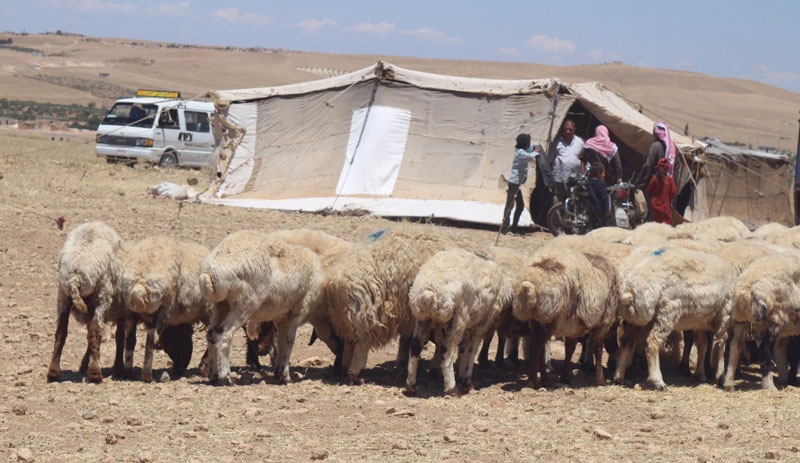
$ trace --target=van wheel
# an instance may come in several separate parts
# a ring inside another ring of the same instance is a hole
[[[160,160],[158,166],[165,169],[177,167],[177,160],[176,156],[174,152],[168,152],[163,155]]]

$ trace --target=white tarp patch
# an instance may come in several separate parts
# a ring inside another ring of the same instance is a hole
[[[397,178],[405,149],[412,113],[408,110],[376,105],[369,108],[355,110],[352,115],[350,132],[345,161],[336,189],[336,195],[348,194],[391,195]]]

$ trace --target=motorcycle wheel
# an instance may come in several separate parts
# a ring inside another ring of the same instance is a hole
[[[564,226],[565,219],[567,212],[562,202],[552,206],[549,210],[546,217],[546,223],[548,228],[553,235],[557,236],[563,233],[569,233],[570,230]]]

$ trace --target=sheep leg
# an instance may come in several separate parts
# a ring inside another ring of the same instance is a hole
[[[713,347],[712,355],[708,359],[709,366],[715,364],[714,378],[716,383],[719,384],[725,372],[725,363],[729,356],[728,352],[726,356],[726,350],[729,350],[729,335],[731,320],[728,316],[721,322],[713,336],[710,332],[706,333],[709,340]]]
[[[481,368],[488,368],[491,366],[489,362],[488,355],[491,342],[494,336],[495,330],[489,330],[484,339],[480,351],[478,355],[478,363]],[[496,353],[495,364],[499,366],[498,361],[498,357]]]
[[[407,370],[407,376],[406,387],[404,393],[412,396],[417,394],[416,380],[419,362],[421,355],[422,347],[427,343],[430,333],[431,320],[423,321],[417,320],[415,328],[410,344],[409,356]]]
[[[552,345],[553,340],[549,337],[545,340],[544,349],[544,366],[547,372],[551,372],[555,371],[552,365],[552,359],[551,355]]]
[[[597,386],[605,386],[606,382],[604,374],[603,364],[602,360],[603,356],[605,332],[604,330],[599,330],[592,338],[591,343],[593,350],[595,373],[595,382]]]
[[[774,355],[778,376],[779,384],[786,386],[788,378],[788,360],[787,355],[788,337],[782,337],[776,341],[774,349]]]
[[[342,350],[341,359],[341,363],[339,367],[339,373],[343,374],[348,371],[350,366],[352,362],[354,351],[354,343],[349,341],[343,343]]]
[[[116,325],[115,338],[115,358],[112,371],[113,377],[120,380],[123,376],[124,370],[124,358],[126,325],[124,321],[118,320]]]
[[[765,332],[761,341],[760,350],[762,381],[762,389],[769,390],[776,390],[776,388],[773,379],[773,373],[772,369],[774,361],[773,356],[773,351],[777,333],[777,328],[771,325]]]
[[[100,363],[100,347],[102,340],[102,328],[97,317],[93,314],[92,318],[87,325],[87,341],[88,345],[87,350],[89,354],[89,361],[87,367],[87,381],[94,383],[101,383],[103,378]]]
[[[660,364],[660,350],[672,330],[671,327],[675,325],[665,320],[660,323],[656,323],[651,330],[646,339],[645,350],[648,366],[648,374],[647,383],[657,390],[664,391],[668,388],[663,380]],[[674,312],[667,309],[666,313]]]
[[[531,352],[532,356],[530,366],[528,381],[528,386],[532,388],[537,389],[546,382],[546,366],[545,354],[547,338],[547,331],[544,326],[534,321],[530,321],[531,333],[531,341],[532,345]],[[537,376],[541,373],[541,379]]]
[[[695,336],[693,332],[688,330],[684,330],[686,331],[682,331],[683,339],[683,348],[682,355],[679,367],[679,371],[683,374],[687,375],[691,375],[690,360],[691,350],[694,343]]]
[[[412,336],[401,335],[399,339],[398,346],[398,350],[396,360],[396,364],[402,373],[407,367],[409,359],[409,353]]]
[[[707,381],[705,369],[705,358],[708,347],[706,333],[702,331],[696,330],[693,333],[697,350],[697,359],[695,371],[695,377],[697,381],[703,383]]]
[[[498,342],[498,352],[505,352],[505,357],[516,365],[520,365],[519,354],[519,335],[512,335],[507,337],[502,337],[503,343],[502,347]],[[501,355],[501,359],[503,358]]]
[[[65,296],[59,290],[58,301],[58,315],[55,335],[54,338],[54,347],[47,376],[47,381],[52,382],[60,379],[61,372],[60,363],[63,350],[68,332],[68,328],[70,312],[69,305]]]
[[[149,324],[147,327],[146,333],[145,352],[141,374],[141,377],[144,382],[153,382],[152,366],[155,347],[155,327]]]
[[[734,391],[735,375],[741,354],[745,344],[747,331],[749,327],[748,323],[737,322],[734,327],[734,334],[730,345],[730,349],[728,363],[725,373],[723,385],[723,389],[728,392]]]
[[[578,339],[574,338],[565,338],[565,356],[560,376],[560,380],[562,383],[569,384],[572,374],[572,362],[571,360],[575,352],[578,341]]]
[[[135,315],[127,316],[125,320],[125,345],[123,374],[123,378],[128,379],[133,378],[133,368],[134,352],[137,340],[136,338],[138,321]]]
[[[622,334],[616,356],[616,370],[613,379],[614,383],[618,384],[622,384],[624,380],[626,371],[631,364],[633,359],[633,355],[638,341],[644,331],[644,327],[639,326],[628,323],[625,323],[621,326],[622,330]]]
[[[276,324],[276,335],[278,338],[278,342],[276,355],[277,359],[274,370],[276,376],[282,384],[287,384],[292,382],[289,365],[291,355],[295,341],[297,328],[299,324],[299,320],[295,318]]]
[[[463,371],[460,373],[461,377],[459,379],[459,386],[462,393],[466,393],[474,389],[474,385],[472,384],[472,380],[476,354],[481,341],[481,336],[473,335],[469,344],[467,353],[463,367]]]
[[[798,362],[800,359],[800,336],[795,335],[790,337],[787,349],[789,368],[787,384],[793,386],[797,386],[798,384],[797,378]]]
[[[210,363],[212,370],[214,365],[217,364],[217,376],[215,382],[226,385],[232,385],[233,382],[230,376],[230,352],[232,340],[235,333],[251,316],[256,308],[242,307],[230,307],[219,311],[225,315],[219,315],[215,312],[212,318],[212,323],[209,329],[209,348],[213,344],[215,352],[211,350]],[[221,322],[217,324],[213,323],[221,318]],[[213,371],[210,374],[210,379],[214,377]]]
[[[459,396],[460,392],[456,386],[454,367],[454,362],[458,353],[461,349],[460,347],[463,336],[463,328],[453,327],[446,334],[445,338],[442,343],[442,348],[443,352],[441,366],[444,382],[444,390],[446,395],[455,396]]]
[[[348,375],[352,385],[359,385],[363,384],[363,380],[360,376],[361,371],[366,365],[367,360],[370,347],[368,340],[362,340],[355,343],[353,347],[353,351],[352,360],[348,368]]]

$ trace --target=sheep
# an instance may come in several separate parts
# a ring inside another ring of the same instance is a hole
[[[232,384],[230,373],[230,349],[233,333],[247,321],[273,321],[276,327],[277,345],[274,369],[276,376],[281,383],[291,383],[289,363],[297,329],[306,319],[310,310],[319,305],[323,280],[323,269],[318,255],[308,248],[287,243],[281,239],[263,232],[248,230],[241,230],[230,235],[221,241],[202,262],[199,277],[200,287],[203,297],[215,304],[207,333],[209,360],[209,378],[212,383]]]
[[[420,267],[409,293],[409,307],[416,322],[409,355],[406,394],[416,394],[416,375],[422,347],[427,341],[432,329],[442,352],[441,368],[443,373],[445,394],[457,396],[472,389],[471,379],[475,356],[481,341],[503,310],[510,307],[513,293],[513,276],[488,258],[466,250],[454,248],[438,252]],[[458,353],[458,385],[455,377],[453,364]]]
[[[47,375],[47,382],[57,381],[61,376],[60,360],[67,335],[70,312],[78,322],[87,326],[87,350],[81,363],[80,372],[87,375],[88,382],[101,383],[103,378],[100,363],[100,350],[103,323],[116,323],[116,352],[113,370],[115,378],[129,374],[131,370],[133,349],[136,341],[136,324],[131,314],[127,312],[120,296],[118,280],[120,276],[118,253],[124,246],[124,242],[112,228],[102,222],[96,221],[79,225],[69,232],[60,253],[58,266],[59,282],[57,301],[57,325],[52,356]]]
[[[588,232],[585,236],[589,237],[597,241],[606,242],[622,242],[630,238],[632,232],[628,229],[614,226],[607,226],[605,227],[597,228]]]
[[[716,373],[717,380],[721,377],[724,363],[723,352],[730,321],[732,289],[736,274],[735,268],[728,262],[715,255],[672,245],[666,245],[653,250],[647,247],[635,250],[621,266],[620,314],[625,323],[622,345],[618,354],[614,382],[622,383],[638,337],[646,335],[645,351],[648,364],[648,383],[657,390],[666,390],[659,364],[659,351],[672,330],[714,331],[714,355],[718,361]],[[706,347],[705,336],[695,336],[698,349],[698,359],[703,359]],[[704,361],[697,363],[696,375],[701,382],[705,380]]]
[[[800,334],[800,314],[797,309],[800,305],[800,263],[796,255],[786,253],[763,257],[754,262],[743,271],[735,283],[732,316],[736,322],[729,357],[728,367],[723,384],[724,390],[731,391],[734,387],[734,377],[745,338],[750,324],[755,324],[755,330],[763,333],[759,352],[762,364],[762,389],[774,390],[775,386],[772,376],[773,347],[779,339]],[[778,364],[779,379],[785,381],[787,376],[785,352],[777,351],[774,356]]]
[[[562,381],[569,382],[571,358],[579,338],[588,335],[592,342],[596,368],[595,381],[597,385],[605,385],[602,363],[603,339],[617,317],[618,283],[618,273],[608,259],[597,255],[557,246],[545,246],[537,251],[518,274],[518,281],[513,303],[513,313],[516,318],[530,323],[533,340],[532,358],[528,384],[535,388],[546,381],[544,350],[546,340],[554,335],[567,337],[565,345],[565,359],[561,376]],[[541,382],[537,377],[537,373],[541,373]]]
[[[191,242],[180,242],[165,235],[146,238],[129,246],[122,254],[122,275],[120,283],[122,296],[129,310],[139,315],[147,326],[144,363],[141,374],[142,380],[149,382],[153,380],[152,365],[156,333],[167,345],[166,352],[173,357],[173,374],[177,377],[183,375],[191,357],[191,326],[199,322],[205,325],[209,324],[212,307],[202,296],[198,282],[200,264],[210,251],[204,246]],[[171,328],[164,337],[166,328],[182,326],[181,330]]]
[[[753,231],[750,238],[755,239],[766,240],[771,237],[775,237],[780,236],[787,234],[790,230],[790,228],[780,223],[774,222],[769,222],[760,226]]]
[[[750,229],[740,220],[734,217],[726,216],[719,216],[710,218],[697,222],[689,222],[681,224],[675,227],[677,234],[686,235],[698,240],[713,240],[730,242],[748,238],[751,234]]]
[[[637,227],[631,231],[630,236],[622,241],[624,244],[639,245],[651,243],[662,243],[671,239],[682,238],[693,238],[692,234],[686,230],[680,231],[670,225],[656,222],[647,222]]]
[[[376,232],[363,242],[355,244],[350,250],[340,255],[326,272],[326,280],[324,292],[333,326],[345,344],[343,364],[347,370],[351,383],[355,385],[363,383],[360,373],[365,366],[370,348],[386,346],[397,334],[401,336],[398,354],[398,365],[405,365],[407,361],[408,347],[415,325],[408,303],[409,290],[420,267],[438,251],[454,247],[475,248],[474,244],[455,236],[447,236],[443,230],[435,234],[428,231],[433,227],[415,227],[396,225],[392,229]]]

